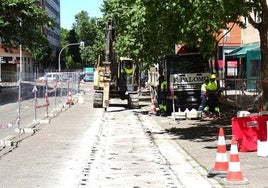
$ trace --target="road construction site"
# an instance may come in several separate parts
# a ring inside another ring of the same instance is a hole
[[[237,109],[231,106],[221,108],[229,112],[220,119],[207,121],[200,119],[186,119],[174,120],[172,116],[164,117],[154,115],[151,111],[151,99],[148,90],[141,91],[140,109],[128,109],[125,103],[112,100],[106,113],[101,109],[92,109],[92,91],[91,87],[86,87],[83,94],[78,95],[84,99],[69,106],[50,119],[48,124],[38,123],[27,128],[33,131],[16,133],[10,141],[11,145],[2,147],[0,154],[0,166],[2,170],[0,175],[2,187],[104,187],[232,187],[265,188],[268,178],[266,171],[268,166],[267,157],[258,157],[256,151],[250,152],[236,152],[234,146],[231,142],[232,138],[232,130],[231,117],[236,115]],[[228,171],[219,175],[209,174],[217,162],[227,163],[216,160],[222,139],[226,142],[226,158],[236,158],[235,165],[239,167],[234,171]],[[224,138],[219,139],[219,128],[224,130]],[[238,176],[239,180],[235,181],[230,180]],[[230,178],[226,177],[229,173]]]
[[[226,149],[227,161],[230,162],[230,158],[232,143],[232,118],[237,117],[237,112],[241,110],[240,106],[245,106],[246,104],[237,105],[238,103],[234,100],[241,97],[241,96],[232,95],[231,99],[226,97],[221,100],[220,106],[222,113],[222,117],[220,118],[205,120],[201,118],[193,119],[183,118],[174,120],[173,116],[164,117],[152,115],[154,120],[169,137],[172,140],[185,150],[195,161],[205,169],[207,177],[215,179],[221,183],[222,183],[223,187],[252,188],[256,187],[259,188],[263,188],[267,187],[268,177],[265,172],[268,166],[268,158],[265,156],[258,156],[257,151],[245,152],[241,152],[235,151],[239,154],[235,157],[239,158],[235,171],[239,171],[238,180],[229,182],[225,180],[228,173],[228,169],[226,173],[221,169],[219,174],[209,174],[213,170],[216,164],[219,163],[219,157],[217,157],[223,153],[218,151],[222,147],[218,144],[222,142],[222,137],[219,142],[219,131],[221,127],[224,132],[224,141]],[[149,111],[151,110],[150,106],[144,107]],[[221,156],[220,160],[225,161],[225,157]],[[256,144],[258,140],[251,140]],[[265,154],[268,150],[267,146]],[[222,168],[226,164],[222,164]],[[239,100],[240,101],[246,100],[245,99]],[[247,99],[250,96],[246,96]]]

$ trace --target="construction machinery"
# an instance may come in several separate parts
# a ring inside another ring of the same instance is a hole
[[[166,55],[160,58],[155,68],[151,68],[148,73],[148,84],[152,92],[154,94],[157,101],[160,91],[160,84],[158,78],[161,74],[167,82],[167,86],[169,89],[169,94],[168,98],[167,111],[169,112],[182,110],[183,111],[186,109],[197,109],[200,104],[200,92],[201,86],[205,79],[209,77],[210,74],[208,61],[199,53],[185,53],[181,54]]]
[[[129,108],[139,108],[139,97],[138,93],[140,73],[140,69],[139,64],[130,58],[124,57],[117,58],[114,51],[115,34],[115,30],[112,24],[112,19],[108,19],[106,31],[106,36],[105,59],[101,63],[100,59],[95,67],[94,76],[94,89],[93,108],[104,108],[106,111],[109,106],[110,98],[119,98],[123,100],[127,99]],[[127,68],[132,70],[126,71]]]

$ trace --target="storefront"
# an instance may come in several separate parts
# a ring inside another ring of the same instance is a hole
[[[246,89],[249,91],[254,91],[258,87],[258,83],[257,81],[260,75],[261,54],[260,51],[260,43],[253,43],[238,48],[225,55],[226,59],[225,63],[226,67],[226,78],[231,77],[229,76],[236,78],[243,78],[247,79],[246,85]],[[237,65],[236,67],[233,65]]]

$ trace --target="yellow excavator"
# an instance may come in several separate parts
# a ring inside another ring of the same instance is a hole
[[[109,106],[109,102],[110,98],[119,98],[123,100],[127,99],[129,108],[139,108],[139,95],[138,91],[139,87],[140,71],[139,63],[135,62],[132,58],[122,57],[116,59],[113,46],[114,41],[115,37],[115,30],[112,24],[112,19],[108,19],[106,31],[106,39],[105,56],[105,60],[101,62],[99,57],[94,73],[94,87],[93,108],[105,108],[105,112]]]

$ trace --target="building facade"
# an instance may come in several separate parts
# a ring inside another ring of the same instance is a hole
[[[234,50],[226,54],[226,59],[225,63],[227,67],[226,77],[229,78],[240,78],[247,79],[246,84],[246,89],[254,91],[258,88],[258,80],[260,76],[261,64],[260,41],[259,31],[249,24],[247,18],[243,18],[246,24],[246,28],[241,30],[241,45]],[[259,22],[262,20],[257,12],[251,15],[255,22]]]
[[[54,28],[43,28],[42,31],[43,32],[45,33],[50,44],[50,46],[52,50],[52,56],[55,57],[56,57],[60,47],[60,27],[61,29],[60,22],[60,0],[40,0],[40,6],[47,12],[50,17],[54,19],[55,23],[56,23]]]
[[[30,53],[22,50],[19,46],[17,49],[5,50],[0,44],[0,82],[13,82],[18,80],[18,74],[21,70],[22,74],[22,80],[30,81],[36,78],[38,73],[42,70],[42,66],[38,67],[33,61]],[[57,56],[58,51],[59,53],[60,45],[60,0],[39,0],[37,5],[47,12],[50,17],[54,19],[56,24],[54,28],[41,28],[40,30],[46,35],[50,45],[52,52],[51,61],[55,60],[56,62]]]

